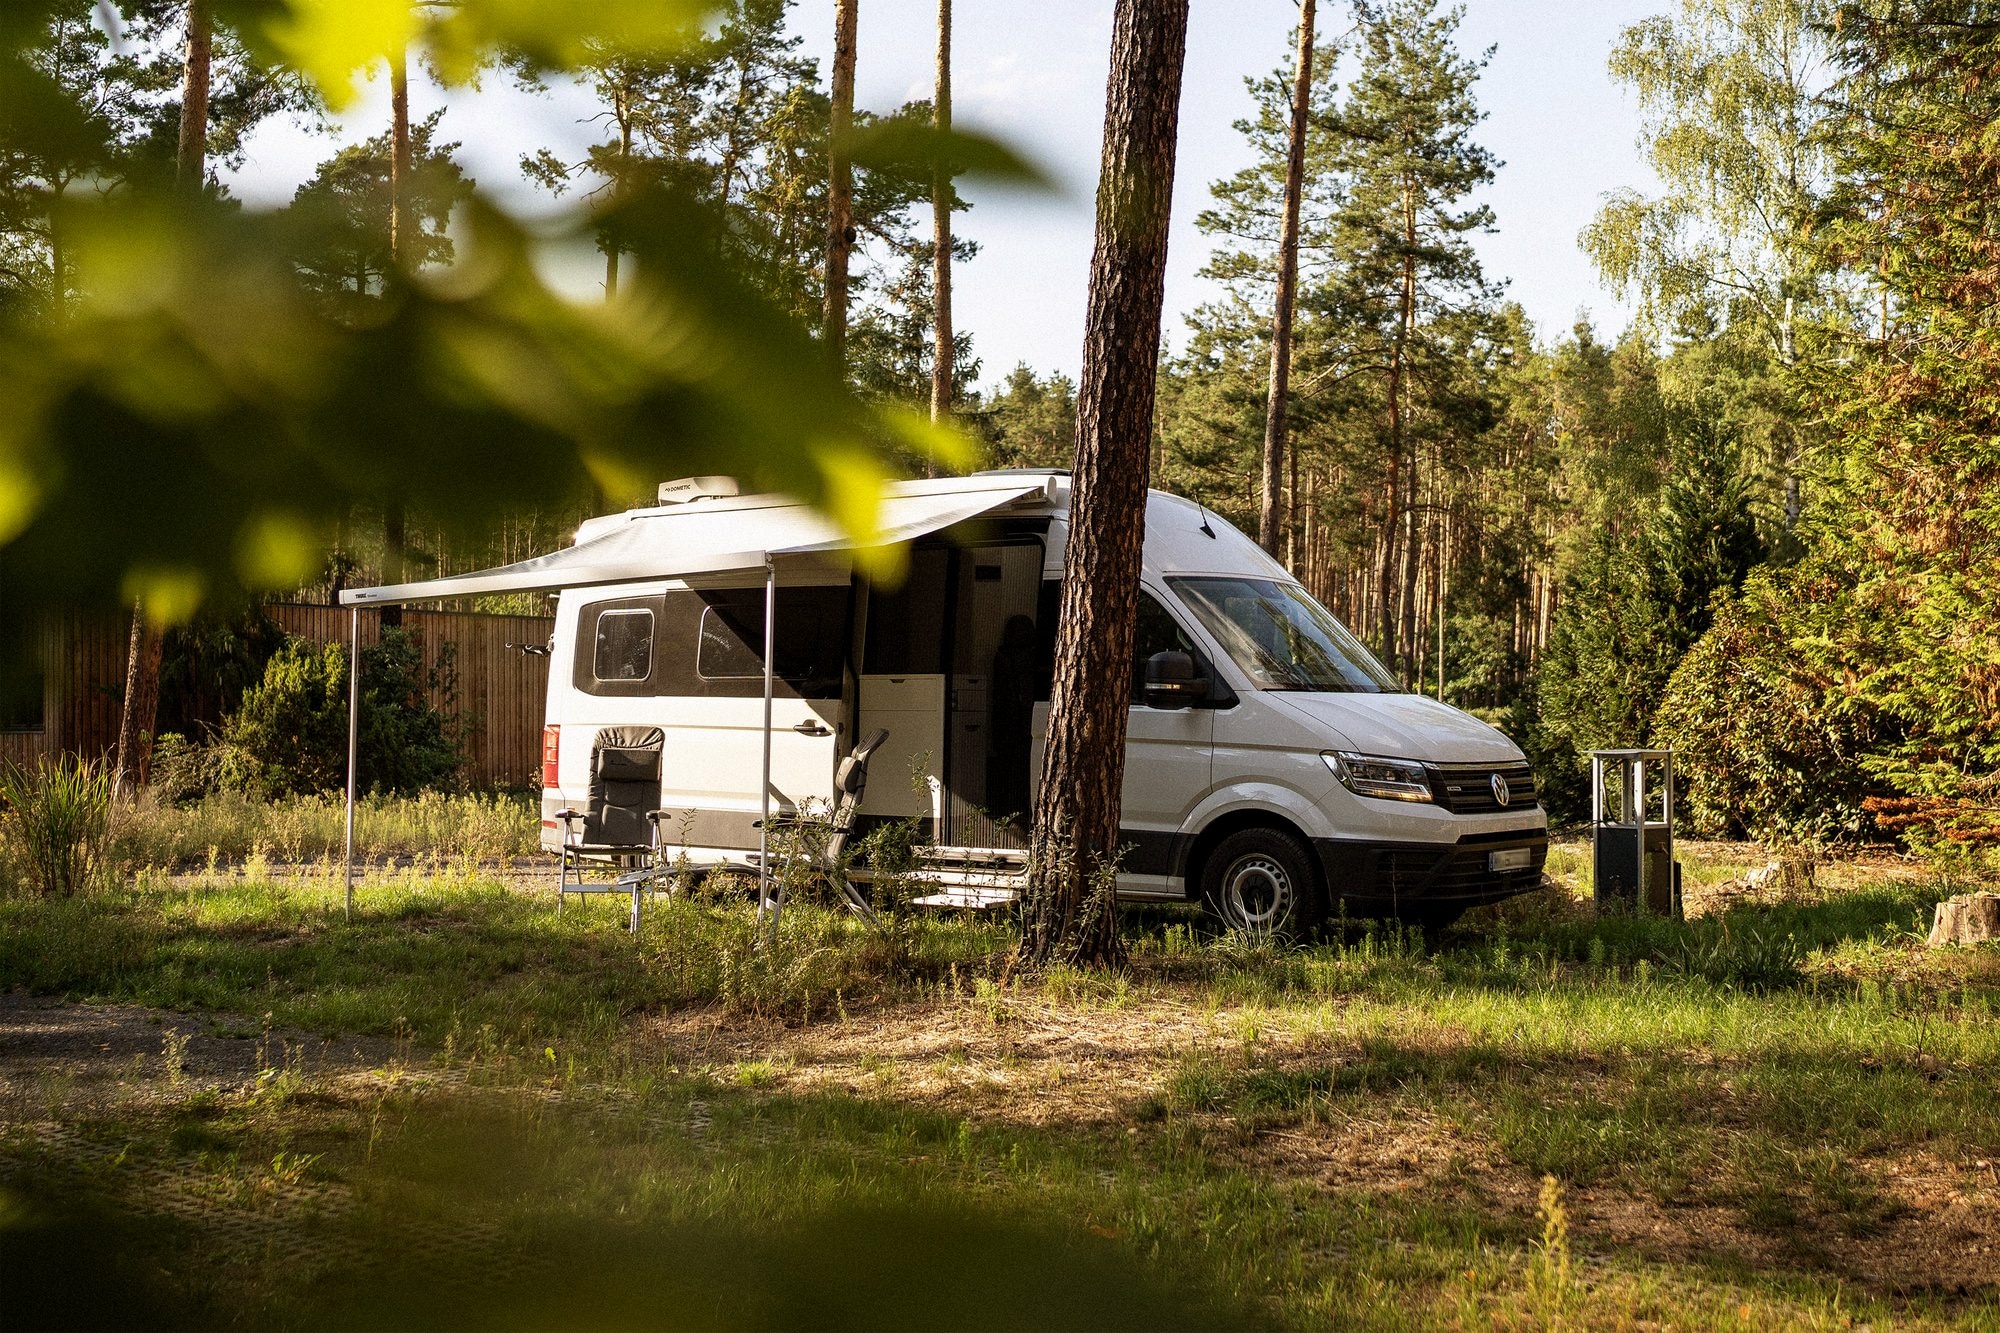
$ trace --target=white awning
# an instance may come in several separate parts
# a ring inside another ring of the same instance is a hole
[[[788,497],[761,495],[702,501],[637,510],[591,521],[584,530],[593,533],[565,550],[492,569],[413,583],[343,590],[339,601],[346,606],[380,605],[500,593],[547,591],[763,568],[768,558],[854,549],[857,544],[821,512]],[[894,483],[885,489],[879,513],[879,536],[871,545],[895,545],[1027,501],[1049,501],[1055,484],[1049,477],[993,476]]]

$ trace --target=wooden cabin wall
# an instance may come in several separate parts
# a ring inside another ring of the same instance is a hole
[[[433,704],[466,715],[467,780],[479,788],[539,786],[540,742],[549,658],[522,652],[518,645],[546,645],[553,630],[553,617],[405,610],[402,624],[421,639],[427,665],[434,666],[445,644],[455,646],[456,698],[433,690]],[[103,761],[115,753],[122,706],[129,626],[113,622],[64,620],[41,631],[45,675],[43,727],[38,730],[0,731],[0,761],[30,764],[63,752]],[[348,642],[351,612],[332,606],[279,603],[264,609],[287,633],[316,643]],[[376,611],[363,611],[359,620],[364,647],[380,641],[380,617]]]

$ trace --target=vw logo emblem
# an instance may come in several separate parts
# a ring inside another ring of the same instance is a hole
[[[1502,808],[1509,807],[1511,800],[1511,791],[1509,785],[1504,776],[1498,773],[1494,773],[1490,777],[1489,785],[1496,805]]]

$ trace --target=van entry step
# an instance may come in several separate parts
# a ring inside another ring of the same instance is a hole
[[[1002,888],[958,886],[909,900],[911,905],[930,908],[954,908],[982,910],[1011,905],[1019,898],[1016,890]]]

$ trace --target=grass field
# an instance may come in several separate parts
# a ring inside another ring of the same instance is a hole
[[[1156,910],[1128,914],[1133,961],[1121,975],[1010,978],[1004,922],[920,918],[876,932],[819,907],[792,908],[769,946],[740,900],[659,903],[635,943],[609,902],[555,916],[549,897],[470,872],[376,875],[349,921],[330,877],[145,876],[125,890],[63,902],[0,901],[0,985],[105,1006],[48,1013],[127,1016],[139,1034],[92,1078],[89,1053],[7,1071],[4,1228],[13,1305],[51,1322],[338,1327],[754,1326],[1799,1327],[2000,1325],[2000,950],[1926,951],[1920,939],[1939,886],[1862,869],[1803,901],[1739,904],[1695,922],[1596,921],[1560,888],[1469,920],[1437,943],[1360,926],[1295,951],[1211,937],[1197,918]],[[187,1050],[239,1051],[237,1074],[203,1073]]]

